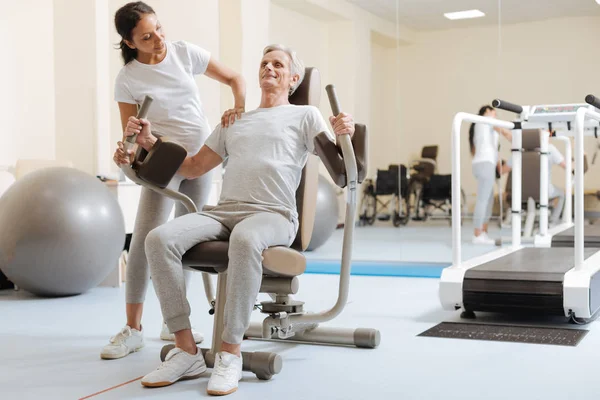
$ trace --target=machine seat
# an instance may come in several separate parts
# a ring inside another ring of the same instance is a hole
[[[197,245],[187,251],[182,260],[184,267],[210,273],[221,273],[227,271],[229,242],[227,241],[209,241]],[[263,251],[263,275],[278,277],[293,277],[298,276],[304,273],[306,269],[306,259],[303,254],[294,249],[283,246],[274,246]]]

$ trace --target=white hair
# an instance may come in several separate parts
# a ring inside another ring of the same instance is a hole
[[[273,44],[264,48],[263,52],[263,56],[270,52],[279,50],[285,52],[290,58],[291,62],[290,69],[292,76],[299,75],[299,78],[295,86],[292,86],[290,89],[289,96],[291,96],[303,81],[305,74],[305,68],[304,64],[298,57],[294,50],[286,46],[279,44]]]

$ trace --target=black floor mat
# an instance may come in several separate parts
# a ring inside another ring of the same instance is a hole
[[[424,337],[452,338],[461,339],[481,340],[511,342],[569,346],[577,346],[588,332],[587,330],[577,329],[553,328],[545,328],[522,326],[499,325],[468,323],[459,323],[443,322],[418,335]]]

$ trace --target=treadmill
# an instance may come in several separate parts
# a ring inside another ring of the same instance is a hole
[[[518,123],[522,132],[521,140],[522,144],[521,153],[521,198],[533,198],[534,202],[527,201],[527,215],[525,226],[526,235],[521,238],[521,243],[541,247],[551,247],[552,236],[573,227],[572,218],[572,174],[565,174],[566,197],[562,222],[549,232],[548,225],[549,214],[548,201],[548,150],[550,134],[550,130],[554,131],[553,140],[563,142],[565,146],[565,162],[567,171],[572,171],[572,153],[571,142],[568,135],[571,131],[571,124],[575,119],[576,109],[586,105],[580,104],[574,105],[523,106]],[[539,233],[531,237],[535,218],[536,208],[536,201],[539,205]],[[539,144],[535,149],[531,147],[531,138],[528,139],[529,143],[525,145],[525,137],[532,134],[537,135]],[[510,243],[512,239],[504,237],[495,241],[497,246]],[[540,183],[537,188],[531,186],[532,181]],[[496,103],[500,104],[498,99],[491,104],[497,108]],[[534,161],[538,168],[534,170]],[[538,159],[532,159],[532,155]],[[589,127],[586,131],[590,131]]]
[[[461,126],[463,122],[480,123],[513,130],[512,147],[513,172],[512,177],[512,245],[466,261],[461,260],[461,215],[457,213],[452,214],[453,246],[453,264],[444,269],[440,281],[439,296],[442,307],[448,310],[464,309],[463,317],[473,318],[476,311],[509,313],[528,313],[565,316],[574,322],[588,322],[600,308],[600,249],[584,249],[583,234],[583,141],[585,120],[600,121],[600,113],[596,112],[594,107],[583,104],[576,109],[575,124],[575,176],[576,180],[575,207],[575,244],[573,248],[563,248],[523,247],[520,240],[521,218],[521,135],[523,127],[520,122],[511,122],[459,112],[454,118],[452,130],[452,197],[453,209],[460,209],[460,146]],[[496,101],[496,107],[521,114],[523,107],[501,101]]]
[[[563,214],[563,220],[561,224],[549,230],[547,228],[548,213],[540,212],[540,234],[536,235],[534,243],[536,247],[562,247],[573,248],[575,240],[575,230],[571,221],[572,213],[572,191],[571,174],[565,174],[566,178],[565,187],[565,206]],[[533,123],[547,122],[551,131],[553,122],[568,122],[567,129],[559,139],[569,141],[565,136],[573,136],[572,125],[575,121],[576,111],[572,105],[558,105],[554,106],[543,106],[543,110],[538,106],[532,110],[528,119]],[[584,225],[584,248],[600,248],[600,225]],[[588,120],[584,125],[585,133],[598,138],[598,128],[597,121]],[[600,100],[591,94],[585,98],[586,103],[600,109]],[[570,161],[571,159],[570,142],[566,142],[567,151],[565,157],[567,166],[566,171],[571,171]],[[546,180],[541,182],[541,189],[546,193],[549,182]],[[547,155],[542,151],[543,162],[547,163],[546,159]],[[586,164],[584,170],[588,169]]]
[[[571,172],[571,143],[569,138],[575,134],[573,130],[577,109],[583,106],[594,105],[600,109],[600,99],[596,99],[592,94],[585,98],[587,104],[566,104],[519,106],[515,109],[510,109],[518,114],[518,123],[522,129],[540,129],[557,132],[553,139],[564,142],[565,146],[565,154],[566,170]],[[526,243],[532,243],[536,247],[574,247],[574,232],[572,220],[572,179],[571,174],[565,174],[565,205],[561,224],[548,230],[548,201],[547,194],[548,188],[546,163],[547,166],[547,148],[548,138],[542,134],[540,156],[541,160],[540,185],[540,225],[539,233]],[[584,247],[591,247],[600,248],[600,225],[585,226]],[[588,120],[584,125],[585,135],[598,137],[598,121]],[[500,100],[493,100],[492,107],[503,109]],[[496,243],[499,245],[506,240]],[[586,164],[584,170],[588,169]]]

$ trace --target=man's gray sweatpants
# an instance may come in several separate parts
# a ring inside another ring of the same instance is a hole
[[[186,251],[201,242],[219,240],[229,240],[229,262],[227,274],[227,297],[225,307],[223,341],[232,344],[240,344],[249,325],[251,314],[262,282],[262,252],[269,247],[281,245],[290,246],[295,238],[297,225],[294,219],[258,206],[239,204],[219,205],[211,211],[184,215],[152,230],[147,237],[145,244],[146,252],[151,271],[153,284],[161,305],[163,317],[170,331],[174,332],[191,328],[189,317],[191,310],[187,298],[182,264],[181,260]]]

